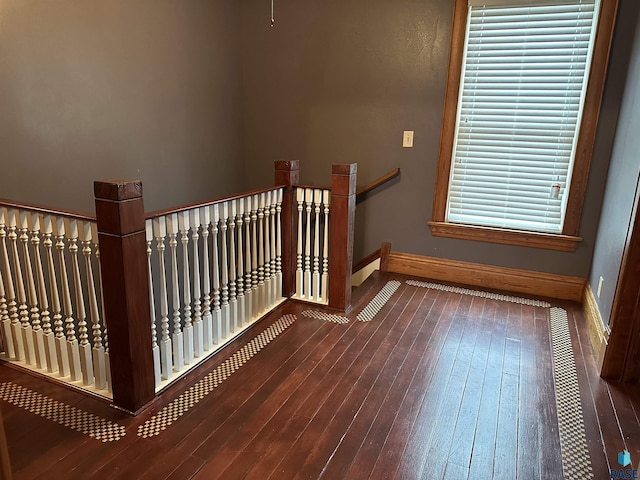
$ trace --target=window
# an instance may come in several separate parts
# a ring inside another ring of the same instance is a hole
[[[601,97],[616,5],[616,0],[564,0],[549,2],[506,0],[456,0],[451,52],[433,220],[430,224],[433,234],[572,251],[581,239],[577,235]]]

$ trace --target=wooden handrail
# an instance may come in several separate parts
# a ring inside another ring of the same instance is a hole
[[[352,272],[355,273],[364,268],[381,257],[381,250],[380,248],[361,259],[359,262],[353,266]]]
[[[236,200],[237,199],[247,197],[253,195],[275,190],[279,188],[284,188],[284,185],[277,185],[275,186],[252,190],[245,192],[225,197],[209,200],[202,202],[197,202],[169,208],[157,210],[145,213],[145,219],[150,219],[179,212],[196,208],[203,207],[226,201]]]
[[[79,220],[88,221],[96,221],[96,216],[83,212],[78,212],[67,210],[58,210],[53,208],[35,204],[21,203],[6,199],[0,199],[0,207],[4,207],[8,208],[26,210],[50,215],[72,217]]]
[[[373,181],[368,184],[358,188],[356,192],[357,197],[360,197],[365,194],[380,186],[396,177],[400,175],[400,168],[395,168],[384,175]],[[361,199],[357,199],[358,201]]]

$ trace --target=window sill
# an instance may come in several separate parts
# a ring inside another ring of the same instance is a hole
[[[433,221],[427,222],[430,227],[432,235],[446,237],[480,241],[554,250],[569,252],[575,251],[578,243],[582,241],[581,237],[558,234],[537,233],[495,228],[464,225]]]

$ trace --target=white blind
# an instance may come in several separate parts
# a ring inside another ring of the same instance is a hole
[[[574,0],[523,6],[521,1],[512,6],[470,6],[469,11],[447,205],[447,222],[557,233],[561,232],[587,81],[599,4],[598,0]]]

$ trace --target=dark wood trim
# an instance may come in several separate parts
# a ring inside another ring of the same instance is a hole
[[[455,133],[455,125],[463,57],[467,15],[468,9],[467,0],[455,0],[454,7],[447,79],[446,83],[445,98],[437,168],[435,194],[433,208],[432,221],[444,222],[447,199],[451,164],[451,158]]]
[[[640,186],[636,186],[634,218],[628,234],[620,273],[609,323],[611,331],[608,344],[604,356],[601,373],[602,377],[613,380],[630,381],[637,382],[640,374],[640,215],[638,215],[638,208],[640,201]]]
[[[12,471],[11,467],[7,439],[4,424],[4,418],[0,411],[0,480],[13,480]]]
[[[275,185],[284,185],[283,190],[282,210],[281,212],[282,254],[281,258],[282,264],[282,282],[283,296],[290,297],[295,294],[295,279],[296,259],[297,237],[297,225],[298,217],[296,213],[296,197],[295,193],[299,179],[299,160],[292,160],[290,161],[275,161],[274,165],[275,173]]]
[[[424,256],[398,252],[390,252],[387,271],[453,283],[470,285],[486,289],[514,292],[537,296],[582,302],[586,279],[583,278],[526,270]]]
[[[603,0],[595,42],[592,63],[577,148],[562,235],[577,241],[590,164],[596,132],[618,3],[618,0]],[[451,229],[438,228],[439,224],[446,225],[445,218],[457,108],[464,48],[468,4],[468,0],[455,0],[449,62],[445,98],[432,217],[432,222],[437,228],[432,230],[434,235],[458,238],[479,239],[472,234],[461,237],[460,231],[469,227],[458,227],[455,232]],[[518,236],[504,236],[499,243],[533,246],[521,240],[525,234]],[[572,251],[576,247],[568,248],[569,243],[561,248],[539,246],[542,248],[549,248],[565,251]],[[483,241],[495,241],[486,238]],[[501,236],[491,236],[497,239]]]
[[[331,308],[343,311],[349,311],[351,306],[353,250],[353,245],[355,218],[355,199],[357,164],[333,164],[332,169],[331,207],[329,222],[329,274],[328,301]]]
[[[355,273],[364,268],[373,262],[380,258],[381,253],[381,249],[377,249],[376,251],[372,252],[368,255],[355,264],[352,269],[352,273]]]
[[[151,344],[151,325],[145,230],[145,221],[141,183],[136,181],[119,181],[115,182],[95,182],[94,186],[103,288],[104,315],[109,334],[110,363],[114,405],[131,413],[138,412],[155,398],[155,383]]]
[[[578,235],[591,160],[598,123],[606,76],[618,5],[618,0],[602,0],[600,13],[592,57],[593,58],[591,67],[576,150],[563,231],[564,235]]]
[[[257,189],[233,195],[200,202],[192,203],[174,207],[152,211],[145,214],[145,219],[150,219],[169,214],[181,212],[188,209],[197,208],[208,206],[218,203],[244,198],[253,195],[262,193],[286,186],[277,182],[274,186]]]
[[[387,242],[383,242],[380,249],[381,253],[380,258],[380,271],[386,272],[389,268],[389,259],[391,251],[391,244]]]
[[[365,198],[364,196],[369,192],[382,185],[399,176],[400,174],[400,168],[395,168],[382,176],[371,182],[361,187],[358,187],[356,191],[356,203],[358,203]]]
[[[11,209],[17,209],[26,210],[49,215],[72,217],[78,220],[89,221],[95,221],[96,219],[95,215],[83,212],[79,212],[68,210],[56,209],[51,207],[43,206],[36,204],[25,203],[17,202],[5,199],[0,199],[0,207],[5,207]]]
[[[575,251],[578,243],[582,241],[581,237],[568,236],[560,234],[548,234],[536,232],[531,232],[485,227],[438,222],[431,221],[427,222],[430,227],[432,235],[456,238],[522,246],[547,249],[570,252]]]

